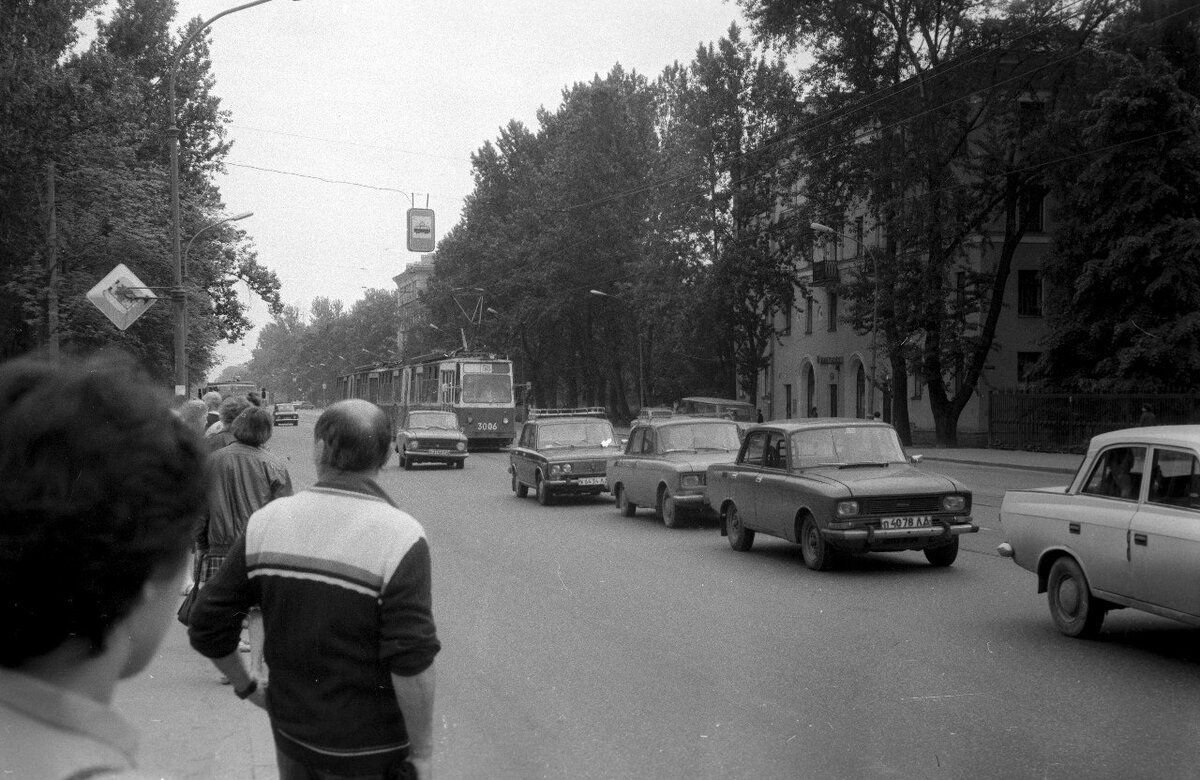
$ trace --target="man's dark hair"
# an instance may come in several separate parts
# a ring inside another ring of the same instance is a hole
[[[388,460],[391,444],[391,431],[387,416],[379,407],[364,401],[343,401],[334,404],[322,413],[315,426],[314,439],[324,443],[319,467],[352,472],[373,471],[383,467]]]
[[[231,424],[231,432],[237,441],[252,446],[260,446],[269,440],[272,434],[273,420],[272,414],[265,409],[257,406],[250,406],[239,414]]]
[[[84,359],[54,360],[23,358],[0,365],[0,565],[0,665],[11,668],[48,653],[73,636],[87,641],[91,655],[103,653],[105,635],[136,606],[146,580],[174,575],[182,562],[207,493],[203,449],[199,436],[171,411],[169,394],[157,387],[124,355],[109,352]]]

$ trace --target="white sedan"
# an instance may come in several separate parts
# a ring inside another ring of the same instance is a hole
[[[1083,463],[1069,486],[1006,492],[999,515],[1006,540],[997,551],[1037,575],[1038,593],[1047,592],[1052,620],[1062,633],[1083,638],[1098,633],[1107,611],[1128,606],[1200,627],[1200,425],[1143,427],[1105,433],[1092,438]]]

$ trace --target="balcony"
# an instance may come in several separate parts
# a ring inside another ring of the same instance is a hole
[[[838,284],[839,280],[839,271],[837,261],[830,259],[813,261],[812,280],[813,285],[818,286],[833,286]]]

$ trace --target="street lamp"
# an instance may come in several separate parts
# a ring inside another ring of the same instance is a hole
[[[187,258],[193,243],[201,234],[222,224],[230,222],[242,220],[247,218],[253,216],[253,212],[244,212],[232,216],[226,217],[203,227],[192,236],[187,245],[183,250],[181,262],[184,276],[187,277]]]
[[[638,391],[639,409],[645,407],[644,392],[644,367],[642,334],[639,329],[637,336],[638,362]],[[629,308],[629,304],[623,299],[617,296],[595,289],[590,289],[589,294],[615,301]]]
[[[205,22],[178,46],[174,52],[168,78],[167,97],[169,125],[167,129],[170,157],[169,165],[172,232],[172,254],[174,261],[174,286],[171,292],[176,316],[175,341],[174,346],[176,395],[187,395],[186,342],[187,338],[186,297],[183,285],[183,253],[181,249],[181,232],[179,178],[179,130],[177,126],[176,85],[180,65],[184,54],[192,42],[217,20],[227,15],[272,1],[270,0],[251,0],[253,1],[220,12]]]
[[[866,254],[870,257],[872,265],[873,291],[873,303],[871,329],[871,354],[872,360],[870,378],[870,402],[871,412],[874,412],[877,369],[877,328],[879,301],[879,281],[877,263],[874,253],[867,251],[867,247],[858,238],[844,234],[822,223],[811,222],[810,227],[813,231],[835,237],[847,239],[855,242],[858,246],[861,254]]]

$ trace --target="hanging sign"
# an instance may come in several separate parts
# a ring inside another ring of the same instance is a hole
[[[122,331],[131,325],[157,300],[157,296],[150,290],[123,264],[119,264],[87,293],[86,297]]]
[[[410,208],[407,212],[407,249],[411,252],[429,253],[435,251],[435,216],[433,210],[422,208]]]

